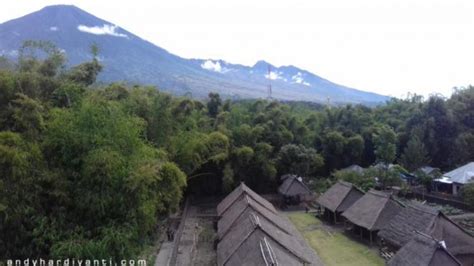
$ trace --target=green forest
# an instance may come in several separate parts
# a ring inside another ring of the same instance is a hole
[[[212,93],[204,100],[173,96],[154,87],[98,83],[96,79],[103,67],[98,59],[99,49],[92,45],[90,61],[68,68],[66,55],[51,43],[30,41],[21,46],[17,63],[0,57],[0,222],[0,258],[42,257],[47,258],[130,258],[138,255],[154,238],[157,221],[177,209],[186,195],[222,195],[229,192],[242,181],[259,193],[275,192],[282,174],[293,173],[305,177],[316,191],[324,189],[338,177],[348,179],[367,190],[374,184],[369,176],[344,176],[336,170],[355,164],[367,167],[379,162],[397,164],[396,171],[412,172],[424,165],[438,167],[444,171],[474,160],[474,87],[456,88],[449,99],[435,94],[426,99],[415,94],[403,100],[395,98],[377,107],[358,105],[327,106],[322,104],[268,100],[229,100]],[[399,182],[394,174],[387,171],[378,174],[387,185]]]

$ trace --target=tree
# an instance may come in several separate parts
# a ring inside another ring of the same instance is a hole
[[[210,117],[214,118],[218,115],[221,104],[222,106],[222,101],[219,94],[217,93],[212,93],[212,92],[208,94],[209,100],[207,104],[208,110]]]
[[[49,168],[57,174],[50,176],[52,187],[59,187],[59,195],[68,195],[66,201],[51,202],[49,208],[57,209],[56,214],[59,218],[53,222],[59,225],[62,232],[69,232],[57,239],[51,249],[51,253],[61,257],[72,253],[64,247],[74,247],[74,251],[79,257],[90,256],[101,258],[105,256],[116,258],[131,256],[135,253],[140,240],[149,234],[155,227],[156,218],[159,213],[166,213],[176,208],[182,197],[182,191],[186,184],[186,175],[173,163],[168,161],[166,153],[153,147],[142,138],[145,126],[143,120],[126,112],[117,102],[95,97],[91,97],[71,108],[53,110],[45,132],[44,151],[49,160]]]
[[[33,139],[38,140],[45,126],[44,119],[44,115],[45,111],[43,107],[40,102],[29,97],[23,94],[19,93],[16,100],[11,101],[14,105],[12,109],[13,125],[12,127],[15,131],[25,133],[29,139]]]
[[[66,77],[73,82],[81,84],[85,86],[88,86],[92,84],[96,81],[98,75],[102,70],[102,66],[96,58],[95,58],[90,62],[86,62],[76,66],[72,68],[69,72]]]
[[[466,203],[472,207],[474,207],[474,184],[472,183],[470,184],[468,184],[463,187],[462,192],[463,198]]]
[[[231,165],[228,163],[224,166],[223,174],[222,192],[227,193],[231,192],[234,182],[234,172],[232,169]]]
[[[364,150],[364,140],[361,135],[358,134],[348,138],[347,139],[345,147],[346,163],[347,165],[354,164],[358,164],[362,161],[362,157]]]
[[[344,148],[346,143],[346,139],[344,137],[340,132],[334,131],[329,131],[323,139],[322,147],[324,156],[326,160],[326,167],[329,172],[335,169],[340,169],[343,165],[343,160],[341,160],[344,154]]]
[[[43,181],[38,174],[42,169],[43,165],[43,159],[38,146],[34,143],[30,143],[19,134],[12,132],[4,131],[0,133],[0,170],[1,174],[0,179],[0,233],[2,236],[0,239],[0,256],[5,257],[25,257],[37,255],[44,255],[45,251],[40,244],[41,241],[36,240],[31,228],[39,228],[39,222],[42,218],[41,209],[41,205],[42,201],[40,195],[47,192],[46,188],[41,185]],[[30,241],[33,239],[37,241]]]
[[[288,144],[288,145],[283,146],[278,154],[278,166],[280,174],[295,174],[300,176],[309,177],[315,177],[318,171],[324,164],[324,160],[321,155],[318,154],[315,149],[309,148],[299,145]]]
[[[395,160],[396,156],[396,134],[393,129],[386,125],[383,125],[378,128],[376,132],[373,136],[375,147],[375,154],[378,161],[387,164],[391,163]]]
[[[410,171],[414,171],[423,166],[429,163],[428,153],[427,152],[424,145],[415,134],[409,141],[400,159],[401,163],[405,167]]]
[[[54,77],[58,75],[66,60],[64,53],[52,43],[48,41],[39,41],[27,40],[22,45],[19,50],[19,65],[20,71],[25,72],[35,72],[40,74],[45,77]],[[45,58],[42,61],[41,58]]]
[[[353,184],[365,191],[367,191],[370,189],[375,187],[375,181],[372,175],[369,173],[363,172],[365,173],[360,173],[353,171],[342,170],[338,170],[333,173],[334,178],[337,180],[341,180],[352,183]]]

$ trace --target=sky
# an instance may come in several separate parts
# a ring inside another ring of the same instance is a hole
[[[434,92],[448,96],[452,93],[452,88],[474,84],[474,0],[323,0],[259,0],[136,0],[132,1],[92,0],[22,0],[4,1],[0,15],[0,23],[36,11],[47,5],[60,4],[72,4],[139,36],[177,55],[187,58],[218,59],[251,66],[258,60],[265,60],[277,66],[292,65],[307,70],[336,83],[359,89],[397,97],[405,97],[409,92],[427,96]]]

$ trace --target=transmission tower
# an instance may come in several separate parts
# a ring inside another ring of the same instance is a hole
[[[269,63],[268,68],[268,72],[267,76],[268,82],[267,94],[267,98],[271,100],[272,98],[272,93],[271,76],[271,66]]]

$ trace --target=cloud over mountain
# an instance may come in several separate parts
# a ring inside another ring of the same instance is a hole
[[[113,25],[104,24],[103,26],[96,26],[90,27],[83,25],[78,25],[77,29],[80,31],[93,34],[100,35],[109,35],[113,36],[120,37],[128,38],[129,37],[125,34],[117,32],[117,26]]]

